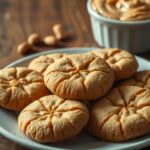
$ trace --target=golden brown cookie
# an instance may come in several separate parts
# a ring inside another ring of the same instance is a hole
[[[61,97],[73,99],[84,100],[93,100],[98,98],[104,95],[111,87],[114,81],[114,73],[107,63],[102,59],[96,56],[88,54],[73,54],[75,55],[65,56],[58,60],[49,66],[46,71],[44,75],[44,80],[45,84],[52,92],[53,93]]]
[[[18,118],[18,126],[23,133],[30,138],[36,141],[44,143],[45,142],[55,142],[60,141],[76,136],[88,122],[89,115],[88,110],[86,105],[78,101],[66,99],[61,98],[55,95],[49,95],[51,96],[47,96],[40,98],[41,99],[35,101],[26,107],[20,114]]]
[[[116,88],[111,90],[107,95],[95,102],[91,109],[90,116],[89,127],[89,131],[94,135],[101,139],[116,142],[124,141],[138,137],[150,133],[150,91],[146,89],[140,87],[134,86],[123,86],[125,87]]]
[[[57,53],[55,54],[42,55],[34,59],[30,62],[28,67],[31,69],[35,70],[41,73],[41,74],[45,74],[44,73],[48,66],[55,62],[56,60],[61,58],[65,55],[61,53]]]
[[[91,52],[91,53],[100,57],[106,60],[107,62],[111,67],[114,71],[115,75],[115,80],[117,81],[123,79],[128,78],[135,74],[136,70],[137,72],[138,64],[135,58],[132,54],[127,51],[115,48],[110,48],[112,49],[99,49]]]
[[[41,74],[37,72],[27,68],[23,67],[11,67],[13,68],[8,68],[0,70],[0,105],[5,108],[18,111],[22,109],[27,105],[33,101],[39,98],[48,94],[49,94],[49,91],[44,84],[43,78]]]
[[[129,79],[124,80],[117,84],[117,86],[128,86],[126,85],[133,86],[138,86],[143,87],[149,89],[150,89],[150,70],[143,70],[145,71],[140,71],[135,74],[134,76]]]

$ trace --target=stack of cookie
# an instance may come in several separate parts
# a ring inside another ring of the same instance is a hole
[[[22,67],[4,69],[0,71],[0,105],[5,108],[13,110],[22,110],[18,118],[18,126],[23,133],[30,138],[39,142],[55,142],[64,140],[75,136],[86,126],[91,134],[99,138],[104,140],[116,142],[128,140],[136,137],[150,133],[150,84],[150,70],[136,73],[138,66],[137,62],[133,55],[126,51],[118,49],[105,49],[101,50],[97,50],[84,54],[51,54],[38,57],[31,61],[28,68]]]

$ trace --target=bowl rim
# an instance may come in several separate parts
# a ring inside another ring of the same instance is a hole
[[[150,20],[135,21],[130,21],[126,22],[118,20],[108,18],[101,15],[94,11],[91,6],[91,0],[88,0],[87,3],[87,9],[89,13],[89,14],[102,21],[107,23],[117,25],[132,26],[137,26],[146,25],[150,25]]]

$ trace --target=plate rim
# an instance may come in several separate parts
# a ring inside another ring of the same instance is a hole
[[[70,52],[71,51],[75,51],[73,52],[81,50],[86,52],[92,50],[96,49],[100,49],[102,48],[94,47],[74,47],[72,48],[58,48],[50,50],[48,50],[34,54],[29,55],[14,61],[13,61],[9,64],[4,67],[5,68],[7,68],[11,66],[16,64],[17,63],[21,63],[19,62],[25,61],[29,59],[35,58],[41,55],[44,55],[54,53],[60,53],[64,51]],[[150,63],[150,62],[149,60],[133,54],[136,58],[141,59],[141,60],[146,62],[149,63]]]
[[[72,48],[58,48],[50,50],[48,50],[34,54],[29,55],[14,61],[4,67],[5,68],[9,68],[7,67],[17,64],[15,63],[20,63],[21,61],[25,61],[29,59],[35,58],[41,55],[45,55],[54,53],[58,52],[56,53],[63,53],[63,51],[67,51],[68,52],[72,51],[75,52],[81,50],[86,52],[91,50],[98,49],[95,47],[88,47],[90,48],[86,47],[74,47]]]
[[[76,47],[72,48],[59,48],[57,49],[49,50],[35,54],[30,55],[19,59],[15,61],[14,61],[3,68],[7,68],[15,65],[24,61],[26,61],[33,58],[37,57],[41,55],[44,55],[54,53],[63,53],[64,51],[72,53],[77,51],[81,50],[81,53],[85,53],[83,51],[87,52],[91,50],[98,49],[95,47]],[[24,146],[26,147],[33,148],[41,150],[45,149],[46,150],[50,149],[55,150],[65,150],[62,148],[54,147],[48,146],[48,148],[46,144],[46,146],[41,143],[30,143],[30,142],[25,140],[25,139],[19,137],[6,130],[0,126],[0,134],[1,134],[12,141],[19,144]],[[114,148],[117,150],[124,150],[129,148],[132,149],[136,147],[145,147],[150,145],[150,138],[149,138],[144,141],[139,141],[133,144],[134,143],[129,143],[129,145],[125,146],[124,144],[122,148]],[[135,57],[150,64],[150,61],[141,57],[135,55]],[[90,148],[91,150],[94,148]],[[34,142],[36,141],[31,141]],[[113,147],[112,150],[114,149]],[[119,144],[121,144],[120,142]],[[83,147],[82,149],[84,149]],[[88,149],[87,147],[86,149]]]

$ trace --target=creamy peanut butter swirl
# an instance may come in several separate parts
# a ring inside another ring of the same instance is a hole
[[[92,0],[92,6],[95,11],[104,16],[112,19],[116,19],[124,21],[131,21],[146,20],[150,19],[150,0]]]

